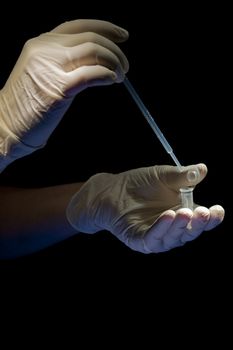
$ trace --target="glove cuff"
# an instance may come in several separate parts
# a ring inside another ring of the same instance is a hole
[[[0,131],[0,173],[10,164],[17,159],[18,159],[30,154],[38,149],[39,149],[45,146],[43,145],[39,147],[33,147],[26,144],[21,141],[16,141],[13,137],[9,136],[4,137],[4,133],[2,137],[2,135],[1,128]]]

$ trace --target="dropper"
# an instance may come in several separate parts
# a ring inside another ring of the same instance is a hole
[[[141,99],[131,83],[127,77],[125,77],[123,82],[128,91],[140,110],[161,143],[165,149],[168,154],[170,155],[181,173],[182,168],[181,164],[175,155],[172,148],[165,137],[155,121]],[[194,187],[186,187],[180,189],[182,205],[182,207],[191,208],[189,209],[193,210],[193,191]],[[189,180],[189,172],[188,175],[188,180],[192,182],[196,181],[200,174],[199,173],[198,168],[197,171],[191,171],[191,176]]]

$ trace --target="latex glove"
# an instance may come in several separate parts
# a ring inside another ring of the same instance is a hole
[[[18,60],[8,80],[0,93],[0,159],[5,165],[15,159],[23,156],[43,146],[52,132],[56,127],[73,100],[76,94],[90,86],[113,84],[115,82],[122,82],[125,74],[128,70],[128,62],[125,56],[115,42],[124,42],[128,37],[127,31],[111,23],[97,20],[76,20],[69,22],[65,22],[51,31],[30,40],[26,43]]]
[[[181,245],[199,236],[202,231],[212,229],[222,221],[224,216],[224,210],[221,206],[216,205],[208,209],[204,207],[198,207],[193,211],[186,208],[179,209],[181,205],[180,188],[190,185],[187,175],[190,170],[198,168],[200,175],[199,179],[193,185],[203,180],[208,170],[203,163],[196,166],[186,166],[180,174],[176,166],[158,166],[141,168],[117,174],[102,173],[93,176],[84,184],[80,191],[73,196],[67,208],[67,218],[71,225],[79,232],[94,233],[100,230],[108,230],[128,246],[134,250],[145,253],[162,252]]]

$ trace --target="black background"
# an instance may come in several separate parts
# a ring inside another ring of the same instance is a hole
[[[199,294],[203,292],[203,284],[228,290],[231,260],[231,175],[230,130],[229,121],[232,115],[230,104],[230,81],[229,8],[215,6],[192,5],[188,6],[148,4],[132,5],[126,10],[124,2],[105,4],[98,1],[98,4],[54,5],[49,10],[46,4],[32,4],[31,9],[21,4],[14,10],[18,17],[13,19],[10,8],[6,9],[7,27],[2,26],[1,59],[1,86],[3,86],[19,55],[25,40],[44,32],[65,21],[80,18],[94,18],[108,20],[128,29],[130,36],[128,42],[121,45],[130,62],[129,77],[171,144],[180,162],[185,165],[203,162],[208,166],[209,172],[207,177],[195,191],[195,201],[205,206],[220,204],[226,208],[226,219],[217,229],[202,234],[196,241],[166,253],[154,255],[145,255],[132,251],[107,232],[102,232],[92,236],[80,235],[38,253],[11,261],[1,261],[0,266],[1,276],[10,279],[20,289],[19,280],[38,285],[58,283],[70,290],[74,288],[95,294],[103,284],[109,294],[116,288],[124,289],[126,285],[133,285],[136,291],[142,285],[146,293],[157,293],[165,284],[170,292],[181,285],[184,294],[193,294],[194,285]],[[1,183],[22,186],[45,186],[85,180],[94,173],[103,171],[118,172],[134,168],[156,164],[172,164],[171,160],[157,140],[121,83],[113,86],[88,89],[78,95],[68,112],[51,137],[45,148],[12,164],[1,176]]]

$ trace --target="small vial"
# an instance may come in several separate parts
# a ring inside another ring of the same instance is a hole
[[[193,204],[193,194],[194,186],[193,186],[198,180],[200,176],[200,174],[198,168],[188,171],[187,175],[187,179],[189,183],[190,181],[190,188],[189,186],[182,188],[180,188],[181,198],[181,203],[183,208],[188,208],[192,210],[193,210],[194,205]]]
[[[182,207],[184,208],[188,208],[192,210],[193,210],[193,191],[194,187],[188,187],[184,188],[180,188],[181,198]]]

